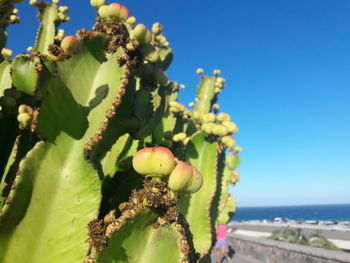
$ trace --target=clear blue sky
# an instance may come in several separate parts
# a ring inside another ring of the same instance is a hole
[[[241,130],[236,137],[239,145],[243,147],[241,171],[241,182],[233,189],[239,206],[350,203],[350,0],[227,0],[215,1],[204,0],[170,1],[150,0],[146,1],[129,0],[120,2],[126,5],[139,22],[151,27],[152,23],[159,21],[164,25],[164,32],[171,43],[175,56],[172,66],[167,72],[170,78],[186,85],[180,97],[183,104],[193,101],[198,78],[194,71],[201,66],[208,73],[217,68],[221,69],[227,81],[227,87],[222,94],[219,102],[222,111],[230,113]],[[27,4],[18,5],[22,24],[10,26],[9,46],[17,53],[23,51],[33,43],[35,9]],[[95,10],[89,6],[89,0],[67,0],[60,3],[71,7],[71,21],[61,27],[71,34],[81,27],[91,28],[95,20]]]

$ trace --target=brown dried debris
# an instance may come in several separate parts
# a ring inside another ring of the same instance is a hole
[[[48,48],[48,52],[51,54],[56,57],[57,61],[62,61],[71,57],[69,54],[65,53],[63,49],[60,47],[54,44],[50,44]]]
[[[95,219],[91,221],[90,221],[88,225],[88,227],[89,237],[87,241],[90,243],[91,247],[91,251],[95,253],[98,253],[104,250],[107,246],[108,238],[105,234],[106,227],[104,226],[103,221],[104,220]]]

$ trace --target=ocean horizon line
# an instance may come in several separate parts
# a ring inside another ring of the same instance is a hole
[[[315,206],[335,206],[350,205],[350,201],[349,203],[339,203],[321,204],[305,204],[281,205],[259,205],[239,206],[241,205],[237,204],[237,209],[244,208],[271,208],[288,207],[298,207]]]

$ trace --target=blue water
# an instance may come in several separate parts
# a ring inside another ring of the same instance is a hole
[[[275,217],[281,217],[285,219],[304,220],[334,220],[341,221],[350,220],[350,204],[339,204],[337,205],[314,205],[292,206],[268,207],[238,207],[235,215],[233,219],[234,221],[251,220],[261,220],[265,219],[270,220],[274,220]]]

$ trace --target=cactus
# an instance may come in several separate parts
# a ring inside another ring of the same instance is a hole
[[[11,59],[12,51],[6,47],[6,26],[20,22],[13,4],[21,1],[0,1],[0,24],[0,162],[0,261],[6,263],[25,258],[26,262],[160,262],[206,262],[215,237],[215,223],[228,221],[235,208],[235,203],[227,188],[238,181],[239,148],[233,136],[239,130],[228,114],[218,112],[217,98],[225,84],[219,70],[214,70],[214,76],[205,76],[202,69],[197,71],[201,78],[193,111],[178,102],[179,90],[185,86],[168,79],[165,71],[171,63],[173,54],[160,23],[155,23],[150,30],[142,24],[135,25],[136,19],[130,16],[128,8],[118,3],[107,4],[103,1],[90,1],[97,13],[97,21],[91,30],[81,29],[72,36],[64,36],[64,31],[58,28],[61,23],[69,21],[68,7],[33,0],[29,3],[37,8],[40,23],[35,42],[29,53],[22,53]]]

